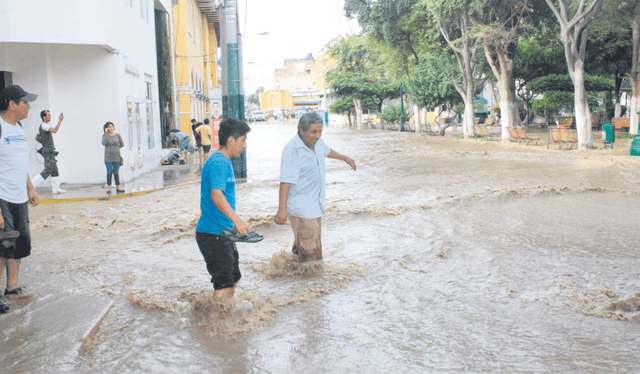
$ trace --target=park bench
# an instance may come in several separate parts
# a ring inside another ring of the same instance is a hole
[[[500,134],[493,134],[489,132],[487,126],[483,125],[477,125],[475,126],[476,134],[477,136],[483,138],[490,140],[497,139],[495,140],[500,140]]]
[[[519,136],[515,128],[511,127],[507,127],[507,129],[511,138],[519,143],[522,141]]]
[[[540,138],[536,137],[532,137],[528,136],[525,129],[521,127],[510,127],[506,128],[508,129],[510,136],[520,144],[520,143],[525,142],[527,145],[533,142],[537,143],[538,142]]]
[[[540,139],[539,137],[532,137],[528,135],[525,128],[523,127],[515,127],[517,135],[518,133],[519,138],[528,143],[527,144],[527,145],[535,141],[535,145],[537,145],[537,144]]]
[[[558,117],[557,120],[558,127],[566,127],[570,128],[573,126],[575,118],[573,117]]]
[[[565,143],[562,140],[560,132],[560,128],[554,126],[549,128],[551,139],[554,143],[559,145],[559,149],[562,149],[562,145]]]
[[[617,117],[612,119],[612,124],[614,125],[616,130],[621,130],[628,131],[630,126],[630,120],[627,116],[626,118]]]
[[[574,144],[578,144],[577,134],[569,128],[560,128],[560,135],[562,142],[572,149]]]

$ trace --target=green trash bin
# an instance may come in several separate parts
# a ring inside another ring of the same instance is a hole
[[[640,156],[640,136],[636,136],[631,143],[630,151],[630,155],[633,156]]]
[[[604,146],[605,150],[606,149],[608,145],[612,148],[613,148],[613,144],[615,141],[615,127],[613,124],[609,123],[608,124],[604,124],[602,127],[602,139]]]

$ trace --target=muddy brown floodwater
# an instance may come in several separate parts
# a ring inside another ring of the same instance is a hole
[[[629,141],[617,141],[615,149],[582,151],[473,140],[445,138],[377,130],[354,130],[326,127],[323,136],[329,146],[354,158],[359,168],[354,174],[345,163],[328,159],[326,213],[323,222],[324,264],[301,267],[291,259],[291,228],[272,223],[278,201],[279,158],[283,146],[296,132],[292,125],[255,124],[248,138],[248,183],[238,185],[238,213],[266,238],[259,244],[239,244],[243,276],[227,322],[213,318],[210,280],[195,241],[194,229],[199,215],[199,185],[194,183],[146,195],[124,199],[44,205],[31,210],[34,254],[23,262],[21,281],[37,300],[53,300],[67,294],[98,296],[115,302],[97,331],[77,355],[58,356],[0,346],[1,372],[136,373],[560,373],[635,373],[639,365],[640,327],[640,232],[638,226],[640,179],[640,158],[628,157]],[[42,344],[57,344],[53,338],[39,335]],[[28,313],[31,303],[10,313]],[[5,336],[12,330],[0,320]]]

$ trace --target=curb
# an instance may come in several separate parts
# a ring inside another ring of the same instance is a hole
[[[125,193],[119,195],[102,197],[89,197],[79,198],[57,199],[43,199],[39,200],[39,204],[45,204],[64,203],[82,201],[102,201],[138,196],[143,195],[149,193],[155,192],[163,190],[163,188],[158,188],[160,189],[155,189],[135,192],[131,192]]]

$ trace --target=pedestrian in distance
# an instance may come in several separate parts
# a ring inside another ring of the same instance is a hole
[[[231,159],[240,156],[246,148],[247,135],[251,129],[245,122],[232,118],[228,118],[221,121],[219,136],[220,146],[219,150],[209,157],[202,170],[200,207],[201,213],[196,229],[196,241],[205,261],[214,288],[213,299],[234,295],[235,288],[241,277],[239,266],[239,254],[235,243],[240,238],[248,239],[240,241],[255,242],[259,241],[263,238],[250,231],[250,226],[241,219],[236,212],[236,181]]]
[[[63,112],[59,116],[59,120],[56,126],[54,127],[50,125],[52,116],[49,110],[43,110],[40,114],[42,121],[39,128],[38,138],[43,147],[38,151],[43,156],[45,167],[43,171],[32,179],[33,186],[36,187],[43,181],[49,177],[51,177],[52,193],[63,193],[67,191],[60,188],[60,180],[56,157],[59,153],[56,151],[54,143],[53,134],[56,134],[59,130],[64,118]]]
[[[180,131],[173,131],[175,132],[170,132],[168,136],[169,144],[173,143],[174,140],[178,142],[180,151],[184,151],[189,145],[191,139],[190,138],[187,134]]]
[[[204,164],[207,160],[210,154],[211,146],[212,142],[211,141],[211,131],[209,119],[205,119],[203,124],[196,129],[197,134],[199,134],[201,141],[203,154],[201,157],[201,164],[205,165]]]
[[[28,206],[37,206],[39,201],[37,194],[28,174],[29,158],[30,149],[25,132],[20,122],[28,117],[31,102],[37,100],[37,95],[25,92],[20,86],[14,85],[4,88],[0,93],[0,238],[0,280],[5,269],[7,270],[7,285],[4,295],[0,295],[0,313],[6,313],[10,308],[5,297],[24,294],[24,290],[19,285],[19,275],[21,260],[31,254],[31,238],[29,225]]]
[[[126,191],[121,186],[119,175],[119,169],[122,164],[122,158],[120,152],[120,148],[124,147],[125,144],[120,134],[116,133],[114,124],[111,122],[106,122],[103,128],[104,132],[102,138],[102,143],[105,147],[105,157],[104,161],[106,166],[107,172],[106,180],[107,182],[107,194],[112,194],[112,176],[115,181],[117,193],[122,193]]]
[[[335,151],[327,146],[321,139],[323,124],[322,118],[316,112],[310,112],[300,116],[297,133],[283,149],[281,163],[279,197],[279,206],[274,220],[278,224],[285,224],[288,215],[294,235],[294,243],[292,252],[297,255],[299,261],[303,262],[322,259],[321,231],[321,221],[324,214],[325,186],[325,157],[344,161],[356,172],[356,164],[352,159]]]
[[[198,122],[194,119],[191,120],[192,128],[192,134],[195,140],[196,146],[195,145],[197,153],[198,151],[199,156],[199,160],[202,160],[203,152],[202,148],[201,137],[197,131],[196,130],[203,124],[200,122]]]

